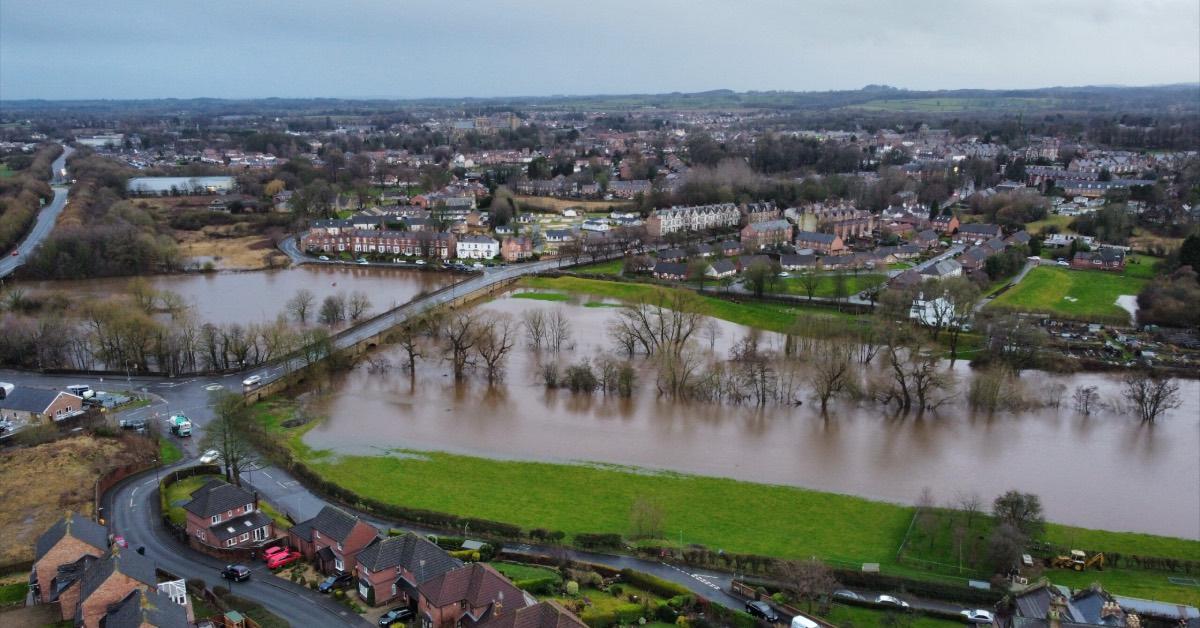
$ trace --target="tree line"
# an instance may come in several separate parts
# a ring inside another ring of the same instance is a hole
[[[55,197],[49,183],[53,161],[62,153],[62,147],[54,143],[46,143],[39,146],[31,157],[20,155],[20,160],[9,158],[3,161],[12,171],[11,176],[0,176],[0,252],[6,253],[18,243],[32,227],[42,204],[50,202]]]

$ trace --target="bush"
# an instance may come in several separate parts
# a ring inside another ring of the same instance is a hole
[[[566,585],[565,591],[568,596],[574,596],[578,595],[579,591],[579,584],[574,581],[568,581]]]
[[[624,581],[655,595],[669,599],[679,596],[692,596],[691,591],[683,586],[652,575],[630,569],[623,569],[620,573]]]
[[[584,549],[618,549],[624,544],[621,535],[613,533],[579,533],[574,536],[575,544]]]
[[[515,581],[514,584],[521,589],[535,595],[552,595],[555,591],[560,580],[557,576],[545,576],[543,577],[531,578]]]

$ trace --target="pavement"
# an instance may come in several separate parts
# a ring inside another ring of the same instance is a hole
[[[65,146],[63,154],[53,162],[52,188],[55,196],[52,201],[40,209],[33,227],[15,249],[16,255],[6,251],[0,261],[0,278],[6,277],[23,264],[28,256],[51,232],[67,201],[69,188],[64,183],[59,174],[65,166],[66,159],[74,150]]]

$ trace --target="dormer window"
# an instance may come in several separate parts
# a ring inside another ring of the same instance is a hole
[[[248,503],[244,508],[244,512],[247,513],[253,512],[254,508],[254,504],[252,503]]]

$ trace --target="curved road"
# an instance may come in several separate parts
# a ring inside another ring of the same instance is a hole
[[[63,154],[52,163],[52,188],[55,196],[50,203],[40,209],[33,227],[16,249],[17,256],[5,251],[0,263],[0,278],[6,277],[23,264],[25,259],[49,234],[66,204],[69,190],[61,176],[68,156],[75,151],[65,145]]]

